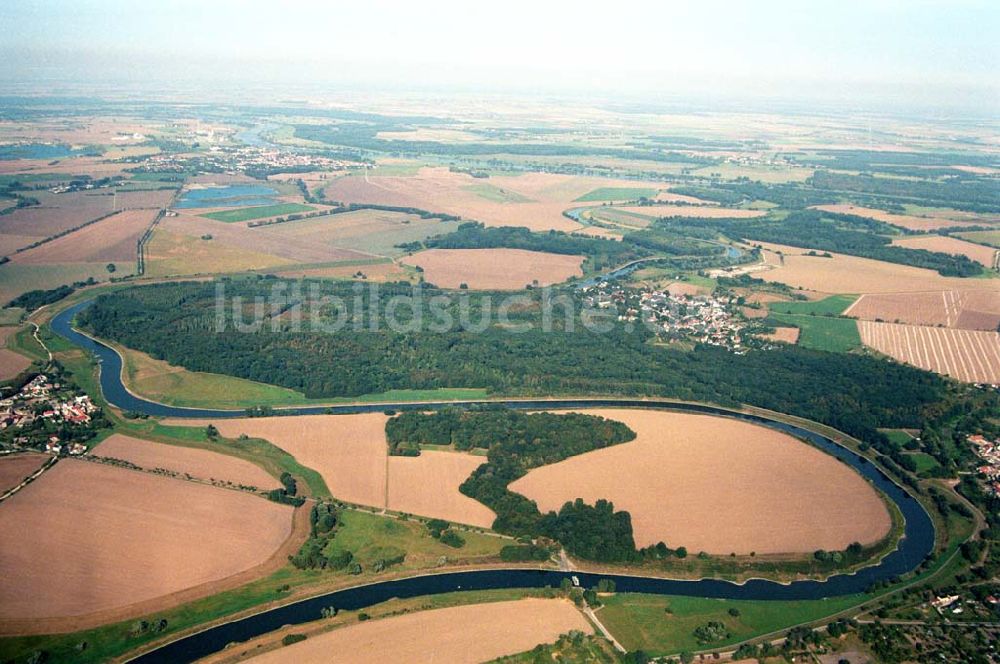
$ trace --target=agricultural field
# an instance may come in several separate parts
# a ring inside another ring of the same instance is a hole
[[[491,528],[496,516],[492,510],[458,492],[456,487],[472,474],[474,470],[487,461],[484,456],[448,451],[423,450],[419,457],[390,456],[388,460],[388,485],[387,506],[389,510],[442,518],[449,521],[486,528]],[[439,491],[428,492],[426,486],[438,487]]]
[[[30,290],[55,288],[62,285],[86,280],[91,278],[99,282],[107,281],[111,275],[107,269],[107,262],[65,263],[35,264],[14,262],[13,260],[0,266],[0,305],[6,304],[12,299]],[[114,263],[116,270],[115,274],[128,274],[134,270],[135,264],[134,259],[128,262]]]
[[[728,555],[813,552],[818,549],[838,550],[855,541],[870,545],[888,534],[891,520],[882,499],[862,477],[834,458],[791,437],[760,426],[719,417],[652,411],[596,409],[582,411],[626,423],[637,435],[635,441],[573,457],[559,463],[534,469],[509,487],[537,502],[542,511],[558,509],[565,501],[580,497],[591,503],[604,497],[631,514],[637,547],[664,541],[670,547],[685,546],[689,551]]]
[[[47,455],[39,454],[29,452],[0,456],[0,493],[19,484],[25,478],[40,468],[44,462],[51,458]]]
[[[980,225],[984,221],[976,217],[970,217],[960,213],[950,216],[914,214],[898,214],[876,209],[844,204],[817,206],[817,209],[835,213],[861,216],[866,217],[912,231],[923,232],[928,232],[944,228],[951,228]]]
[[[168,605],[177,602],[166,597],[200,586],[210,593],[211,584],[267,563],[290,536],[292,509],[248,494],[84,461],[64,460],[0,506],[0,527],[5,532],[18,532],[19,537],[0,540],[0,571],[7,581],[0,587],[0,628],[16,630],[18,625],[46,624],[47,620],[99,614],[106,620],[126,618],[132,605],[148,610],[158,601]]]
[[[836,316],[843,315],[855,302],[857,298],[851,295],[833,295],[820,300],[812,301],[772,302],[767,305],[770,312],[802,315],[823,316]]]
[[[774,332],[758,335],[759,336],[770,341],[791,344],[797,344],[801,331],[798,327],[776,327]]]
[[[12,263],[33,264],[104,262],[124,263],[135,262],[137,255],[137,241],[149,227],[157,215],[158,210],[130,210],[121,212],[34,248],[19,253],[11,258]],[[133,270],[125,270],[125,274],[135,270],[133,265]]]
[[[861,338],[865,345],[902,362],[947,375],[964,382],[1000,384],[1000,334],[994,331],[980,331],[874,322],[863,320],[858,322]]]
[[[600,187],[589,192],[580,197],[576,198],[574,202],[611,202],[635,200],[641,198],[653,198],[659,193],[658,189],[643,187]]]
[[[352,252],[354,260],[371,259],[375,257],[399,257],[405,252],[396,245],[422,241],[431,236],[449,233],[457,228],[459,222],[434,219],[423,219],[416,215],[377,210],[360,210],[355,212],[343,213],[252,229],[253,237],[260,247],[272,252],[274,247],[294,244],[328,249],[332,257],[327,260],[351,260],[346,256],[342,256],[337,252]],[[307,263],[312,255],[283,254]]]
[[[573,203],[595,189],[615,185],[617,181],[599,178],[543,173],[527,173],[516,175],[492,176],[486,181],[440,167],[423,167],[414,175],[391,175],[375,177],[370,174],[345,176],[330,182],[323,191],[327,199],[347,203],[367,203],[410,207],[460,216],[467,220],[475,220],[490,226],[525,226],[537,231],[551,230],[591,232],[585,226],[564,216],[563,211],[578,206]],[[504,196],[483,197],[484,184],[503,191]],[[632,189],[635,184],[624,182],[623,186]],[[648,188],[654,195],[658,189]]]
[[[210,235],[213,245],[228,249],[272,256],[286,262],[301,263],[323,263],[356,260],[371,260],[373,253],[338,246],[323,236],[331,231],[331,227],[324,225],[336,220],[336,216],[253,228],[241,224],[221,222],[195,216],[181,216],[164,219],[159,225],[163,230],[199,239]],[[332,231],[335,235],[336,226],[332,226]],[[295,228],[298,224],[307,224],[301,227]]]
[[[161,469],[200,479],[253,487],[262,490],[267,490],[280,487],[278,480],[253,463],[236,457],[195,448],[183,447],[151,441],[115,433],[100,443],[92,452],[95,456],[127,461],[145,470]]]
[[[955,234],[956,236],[968,241],[1000,249],[1000,230],[994,231],[973,231]]]
[[[950,290],[997,290],[999,282],[992,279],[945,277],[931,270],[830,252],[832,257],[809,256],[806,249],[767,243],[757,243],[766,250],[764,258],[771,268],[754,273],[754,277],[822,293],[889,293]]]
[[[519,290],[528,285],[546,286],[561,282],[573,277],[581,276],[584,257],[514,249],[499,248],[495,249],[433,249],[422,251],[402,259],[402,263],[421,267],[426,281],[442,288],[459,288],[464,284],[471,289],[494,290]]]
[[[993,269],[997,264],[997,250],[982,245],[951,237],[936,235],[921,236],[893,239],[892,245],[937,252],[963,255],[987,268]]]
[[[916,325],[940,326],[973,330],[996,330],[1000,322],[1000,290],[958,291],[940,291],[905,293],[867,294],[860,297],[843,315],[859,319],[880,322],[904,323]]]
[[[703,205],[658,205],[654,206],[614,206],[614,209],[627,213],[643,215],[653,218],[675,217],[717,219],[722,218],[732,218],[747,219],[763,217],[769,213],[765,210],[760,210],[736,208],[731,208]]]
[[[662,596],[633,593],[619,593],[602,599],[605,605],[596,615],[628,651],[640,649],[652,655],[701,650],[707,646],[699,643],[694,634],[695,629],[710,622],[722,622],[729,637],[712,644],[711,647],[720,647],[774,631],[788,625],[819,619],[855,605],[863,599],[857,595],[823,600],[760,602],[676,596]]]
[[[282,203],[275,204],[204,213],[200,216],[215,220],[229,223],[246,221],[314,211],[316,208],[307,205],[295,203]]]
[[[186,233],[167,230],[162,223],[155,230],[150,240],[146,245],[146,275],[153,277],[242,272],[240,271],[269,269],[296,264],[293,260],[264,253],[248,248],[232,246],[216,240],[214,235],[210,238],[194,236]]]
[[[275,664],[293,659],[306,664],[330,661],[330,653],[337,653],[337,661],[346,664],[359,664],[375,661],[437,661],[473,664],[529,650],[539,643],[554,642],[561,634],[574,630],[590,633],[594,630],[582,613],[567,599],[527,599],[460,606],[411,613],[342,627],[251,659],[254,664]]]
[[[465,185],[464,189],[472,192],[489,201],[501,203],[522,203],[531,201],[527,197],[514,191],[488,184]]]
[[[320,267],[305,266],[287,269],[272,270],[277,277],[296,279],[306,278],[327,279],[351,279],[360,278],[366,280],[378,282],[413,281],[417,276],[415,272],[394,261],[370,262],[351,261],[346,263]]]
[[[32,193],[32,197],[38,199],[40,204],[19,209],[7,214],[0,216],[0,247],[8,254],[17,249],[41,240],[64,232],[105,215],[113,210],[114,196],[109,192],[96,193],[81,192],[57,194],[45,191]]]
[[[11,379],[30,366],[31,360],[25,356],[11,350],[7,347],[8,339],[19,331],[20,327],[10,326],[0,326],[0,381]]]
[[[783,325],[798,328],[797,343],[803,347],[832,352],[848,352],[861,346],[861,342],[855,322],[850,319],[813,315],[785,314],[771,314],[769,318]]]
[[[389,456],[385,432],[386,415],[377,413],[356,415],[327,415],[230,419],[213,422],[224,436],[235,438],[242,434],[264,439],[292,454],[298,462],[319,472],[334,497],[346,502],[490,528],[495,515],[480,503],[459,493],[458,487],[486,458],[457,452],[426,452],[417,457]],[[184,424],[203,426],[206,422]]]

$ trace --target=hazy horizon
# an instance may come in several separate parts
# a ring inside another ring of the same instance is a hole
[[[1000,109],[999,48],[994,38],[1000,23],[1000,5],[978,0],[955,2],[894,0],[798,3],[782,0],[762,3],[692,2],[650,4],[630,1],[599,9],[574,3],[529,3],[518,0],[490,13],[456,1],[402,4],[380,1],[350,4],[303,1],[282,3],[184,0],[135,4],[119,1],[12,0],[0,6],[0,21],[7,36],[0,50],[8,66],[1,76],[11,92],[70,89],[153,90],[205,89],[219,95],[275,88],[283,95],[336,89],[409,91],[508,92],[654,100],[718,100],[763,99],[900,108],[948,108],[989,115]]]

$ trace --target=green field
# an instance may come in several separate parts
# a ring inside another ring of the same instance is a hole
[[[482,198],[495,202],[504,203],[511,203],[528,202],[532,200],[517,192],[506,189],[490,184],[483,183],[465,186],[463,189],[474,193]]]
[[[818,301],[773,302],[768,304],[769,311],[777,313],[813,315],[829,315],[838,316],[856,301],[857,295],[834,295]]]
[[[644,187],[603,187],[591,191],[575,200],[577,202],[593,202],[616,201],[632,200],[642,198],[650,198],[657,195],[659,189]]]
[[[278,204],[228,210],[204,214],[199,216],[215,220],[229,223],[246,221],[283,215],[313,211],[317,208],[306,205],[295,203]]]
[[[939,467],[939,464],[935,458],[923,452],[915,452],[910,455],[916,464],[918,473],[922,473],[931,471]]]
[[[973,242],[990,246],[1000,248],[1000,230],[992,231],[975,231],[960,233],[954,233],[953,235],[960,238]]]
[[[852,319],[794,314],[771,314],[768,319],[786,326],[797,327],[801,330],[798,345],[808,348],[834,352],[847,352],[861,347],[861,341],[856,322]]]
[[[491,558],[498,555],[501,548],[511,541],[507,539],[475,532],[461,531],[460,535],[467,543],[461,548],[450,547],[431,537],[427,528],[422,521],[397,519],[361,511],[346,510],[341,513],[341,524],[324,551],[328,556],[339,550],[349,550],[366,571],[370,570],[376,560],[405,552],[406,559],[393,569],[419,569],[435,566],[441,557],[456,559]]]
[[[898,447],[902,447],[909,442],[913,440],[913,436],[905,431],[898,429],[884,429],[880,431],[885,434],[894,445]]]
[[[717,648],[805,622],[822,619],[858,604],[865,599],[861,596],[849,596],[826,600],[794,601],[736,601],[689,597],[665,596],[625,593],[602,599],[606,606],[598,611],[597,616],[622,645],[629,651],[640,649],[653,656],[680,652]],[[717,621],[725,624],[730,637],[710,644],[699,644],[692,631],[710,621]],[[738,611],[738,616],[730,615],[729,608]]]

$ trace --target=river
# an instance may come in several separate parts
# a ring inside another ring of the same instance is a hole
[[[786,584],[759,579],[740,584],[712,579],[689,581],[574,572],[584,586],[593,586],[601,577],[615,580],[618,591],[748,600],[790,600],[817,599],[863,592],[874,583],[897,577],[916,568],[934,547],[934,526],[926,510],[911,496],[866,459],[817,432],[766,417],[705,405],[658,400],[598,398],[591,399],[513,400],[499,402],[515,409],[574,409],[600,407],[633,407],[701,413],[753,422],[804,439],[851,466],[886,495],[899,508],[905,520],[904,534],[897,548],[878,563],[851,574],[840,574],[823,581],[797,581]],[[495,569],[479,571],[432,574],[405,579],[368,584],[327,594],[214,627],[180,639],[136,658],[138,662],[189,662],[220,650],[232,642],[246,640],[289,624],[299,624],[319,619],[321,607],[334,606],[340,609],[360,609],[395,597],[403,598],[463,590],[556,586],[570,574],[554,571]],[[122,359],[115,350],[76,331],[72,326],[73,317],[90,303],[89,299],[66,309],[51,319],[52,330],[94,354],[100,363],[100,383],[105,399],[117,407],[160,417],[189,418],[222,418],[242,416],[242,411],[174,407],[139,398],[127,391],[121,379]],[[314,406],[282,409],[281,414],[356,413],[396,410],[441,408],[454,402]]]

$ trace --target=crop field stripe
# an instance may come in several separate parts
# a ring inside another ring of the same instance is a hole
[[[955,347],[962,356],[966,367],[972,371],[979,375],[985,375],[985,368],[981,360],[967,345],[972,340],[968,336],[960,333],[953,329],[948,330],[955,341]]]

